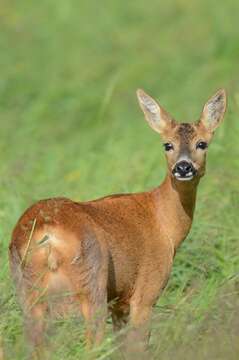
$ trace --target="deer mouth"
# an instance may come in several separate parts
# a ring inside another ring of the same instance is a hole
[[[178,173],[177,172],[173,174],[176,179],[180,181],[189,181],[193,179],[195,175],[195,174],[192,173],[194,172],[190,172],[183,176],[182,176]]]

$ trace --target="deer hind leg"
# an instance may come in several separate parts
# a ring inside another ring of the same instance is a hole
[[[111,308],[112,320],[113,326],[113,330],[116,332],[118,332],[125,328],[125,327],[128,323],[129,319],[129,306],[130,305],[126,304],[122,306],[116,303]]]
[[[30,265],[23,266],[21,258],[15,246],[11,246],[9,255],[10,257],[10,266],[14,282],[16,286],[17,293],[21,307],[22,307],[25,326],[25,334],[27,338],[30,349],[30,359],[40,359],[44,348],[44,341],[46,326],[46,321],[45,323],[47,308],[47,303],[42,301],[42,295],[44,295],[46,289],[41,286],[41,282],[45,275],[44,271],[38,276],[32,276],[32,269]]]
[[[115,341],[117,346],[119,358],[121,359],[126,351],[125,346],[125,342],[127,333],[127,329],[126,327],[129,321],[129,305],[127,304],[122,305],[117,303],[111,306],[111,312],[113,327],[116,337],[115,336]]]
[[[46,359],[46,345],[45,347],[47,322],[46,323],[48,307],[46,301],[42,301],[43,292],[36,290],[31,290],[28,296],[23,299],[24,302],[23,307],[24,314],[25,332],[30,348],[29,350],[30,354],[29,359]]]
[[[105,330],[106,319],[107,315],[107,304],[105,300],[100,301],[94,304],[89,298],[83,300],[80,305],[82,314],[84,318],[86,331],[85,330],[86,345],[88,349],[93,348],[91,347],[98,346],[102,342]]]
[[[82,239],[81,244],[82,248],[80,254],[75,256],[72,262],[73,275],[75,272],[75,278],[79,287],[79,299],[81,311],[85,321],[86,329],[86,342],[88,347],[96,346],[99,345],[103,338],[107,312],[107,289],[108,267],[107,250],[103,243],[101,243],[93,236],[89,234]]]
[[[32,309],[27,313],[26,313],[24,317],[25,321],[25,331],[28,342],[30,346],[30,359],[45,359],[45,341],[46,323],[46,319],[47,305],[43,303],[39,303],[34,305]]]

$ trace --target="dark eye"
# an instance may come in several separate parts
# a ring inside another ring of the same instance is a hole
[[[173,145],[170,143],[165,143],[164,145],[165,151],[169,151],[174,149]]]
[[[197,149],[205,150],[208,146],[208,144],[206,142],[202,141],[201,141],[197,143],[196,148]]]

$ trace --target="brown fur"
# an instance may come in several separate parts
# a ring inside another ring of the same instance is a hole
[[[128,334],[128,343],[132,346],[137,344],[137,350],[144,349],[148,338],[148,324],[152,308],[168,280],[176,250],[187,235],[192,223],[198,182],[204,172],[205,154],[195,151],[195,144],[198,139],[210,140],[212,135],[201,122],[197,124],[177,124],[168,118],[168,123],[161,134],[164,140],[174,143],[175,151],[167,153],[168,173],[162,185],[152,191],[140,193],[109,196],[93,201],[79,203],[63,198],[41,200],[28,209],[19,220],[13,232],[9,255],[12,273],[16,283],[20,300],[24,311],[29,338],[36,348],[41,344],[45,329],[44,319],[47,313],[54,315],[65,314],[72,310],[83,315],[86,321],[88,344],[97,343],[102,339],[107,301],[112,315],[114,329],[118,330],[129,320],[132,327]],[[180,155],[182,149],[186,149],[198,171],[197,176],[191,181],[186,183],[176,180],[172,174],[172,168]],[[54,300],[56,294],[61,297],[59,302]]]

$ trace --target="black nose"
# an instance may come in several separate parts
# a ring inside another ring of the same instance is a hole
[[[174,171],[175,173],[179,173],[182,177],[186,176],[187,174],[191,172],[193,173],[194,171],[193,165],[190,163],[186,161],[180,161],[180,162],[176,164]]]

